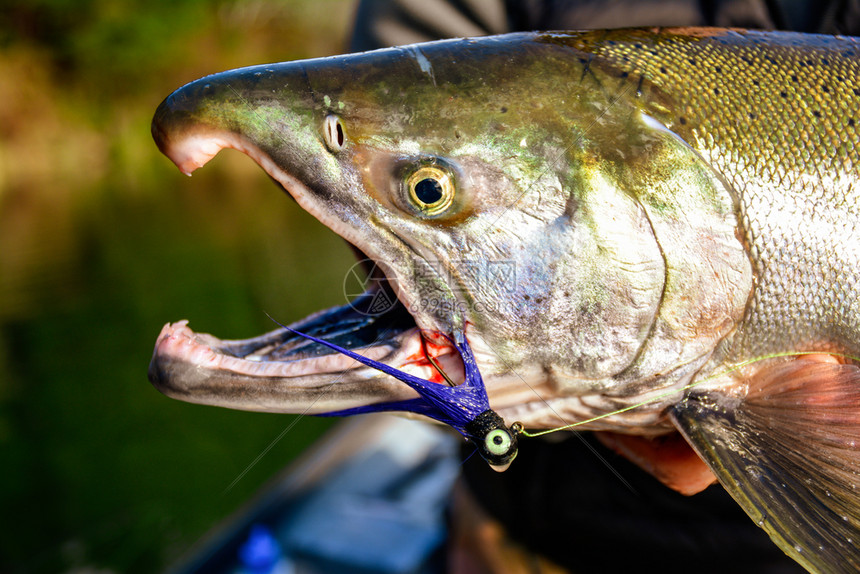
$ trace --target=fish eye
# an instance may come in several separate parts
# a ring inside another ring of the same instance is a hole
[[[452,204],[455,193],[454,182],[450,173],[437,165],[422,166],[415,170],[407,179],[406,184],[410,202],[424,215],[433,216],[442,213]]]
[[[484,445],[489,453],[496,456],[502,456],[507,454],[512,444],[512,438],[506,429],[495,429],[490,431],[485,438]]]
[[[336,115],[330,114],[324,119],[323,130],[323,134],[326,146],[331,152],[337,152],[344,148],[346,141],[345,132],[342,120]]]

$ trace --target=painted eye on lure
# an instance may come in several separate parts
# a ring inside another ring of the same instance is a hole
[[[410,202],[423,214],[429,216],[434,216],[443,212],[452,204],[455,194],[455,188],[453,178],[449,172],[437,166],[420,166],[406,179],[406,185]]]
[[[345,133],[342,120],[336,115],[331,114],[325,117],[323,128],[323,134],[326,146],[331,152],[339,152],[344,146],[346,142]]]
[[[485,448],[493,455],[500,456],[504,455],[509,451],[512,441],[511,435],[505,429],[495,429],[486,436],[484,443]]]
[[[501,472],[507,469],[518,453],[517,435],[520,429],[516,423],[511,428],[506,427],[504,421],[497,413],[488,409],[466,425],[466,434],[477,447],[480,455],[495,470]]]

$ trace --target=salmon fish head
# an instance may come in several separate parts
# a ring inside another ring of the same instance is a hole
[[[249,155],[303,207],[375,263],[387,279],[381,289],[399,302],[386,314],[359,313],[341,306],[292,326],[319,334],[329,328],[347,348],[363,348],[368,355],[442,383],[433,358],[457,385],[464,373],[452,341],[469,340],[492,402],[504,418],[535,426],[556,426],[562,421],[550,402],[559,397],[642,393],[642,381],[660,372],[699,364],[741,311],[749,289],[748,262],[735,237],[733,206],[723,184],[698,156],[640,108],[635,84],[610,78],[565,36],[526,34],[495,38],[454,40],[323,59],[251,67],[205,77],[179,89],[159,106],[153,122],[153,135],[161,150],[187,175],[206,163],[222,148],[235,148]],[[258,410],[329,412],[413,397],[408,388],[280,330],[250,341],[228,342],[194,333],[181,323],[166,327],[156,347],[151,376],[161,390],[187,400]],[[730,293],[717,292],[702,281],[674,282],[659,234],[682,246],[690,259],[719,250],[716,273],[732,275]],[[680,184],[689,192],[670,207],[663,195]],[[321,387],[338,368],[350,371],[323,395]],[[706,310],[695,310],[687,301],[704,299]],[[575,408],[589,413],[604,406],[580,405]],[[688,331],[702,333],[692,343]]]

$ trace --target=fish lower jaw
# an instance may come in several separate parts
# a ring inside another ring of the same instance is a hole
[[[319,348],[301,348],[278,359],[263,358],[254,351],[261,344],[270,345],[281,333],[276,331],[257,338],[240,341],[222,340],[208,334],[194,332],[184,320],[165,325],[157,339],[149,371],[149,379],[157,390],[170,397],[190,402],[254,411],[317,414],[358,407],[377,402],[401,401],[417,397],[416,393],[402,383],[339,353],[319,354]],[[353,351],[376,361],[384,362],[417,377],[443,385],[448,384],[427,357],[432,357],[456,386],[465,379],[462,363],[455,349],[426,343],[416,326],[397,333],[389,339],[369,346],[356,346]]]
[[[247,376],[270,377],[300,377],[311,374],[333,373],[356,368],[357,362],[343,355],[334,354],[288,361],[261,361],[258,355],[250,354],[248,358],[232,356],[217,350],[222,341],[211,335],[203,333],[196,333],[187,326],[187,319],[172,324],[168,323],[164,326],[156,342],[153,360],[157,358],[168,358],[192,364],[201,369],[224,370]],[[381,360],[394,352],[395,347],[390,345],[381,345],[360,350],[362,354],[375,360]]]

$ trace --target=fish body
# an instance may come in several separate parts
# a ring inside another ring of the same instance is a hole
[[[533,430],[589,420],[585,428],[652,437],[678,429],[740,504],[791,557],[813,571],[852,571],[860,567],[855,538],[859,533],[860,391],[855,357],[860,357],[860,136],[860,41],[850,38],[710,29],[671,29],[536,33],[444,41],[346,56],[247,68],[203,78],[176,91],[157,110],[152,130],[159,147],[187,174],[228,146],[249,154],[305,208],[381,267],[387,281],[370,299],[386,293],[400,302],[387,314],[344,306],[298,321],[293,328],[328,335],[354,350],[441,385],[440,370],[461,382],[465,371],[455,341],[468,341],[494,411]],[[224,341],[167,324],[156,345],[149,376],[160,390],[184,400],[254,410],[327,413],[414,400],[409,386],[311,345],[284,328],[247,341]]]

